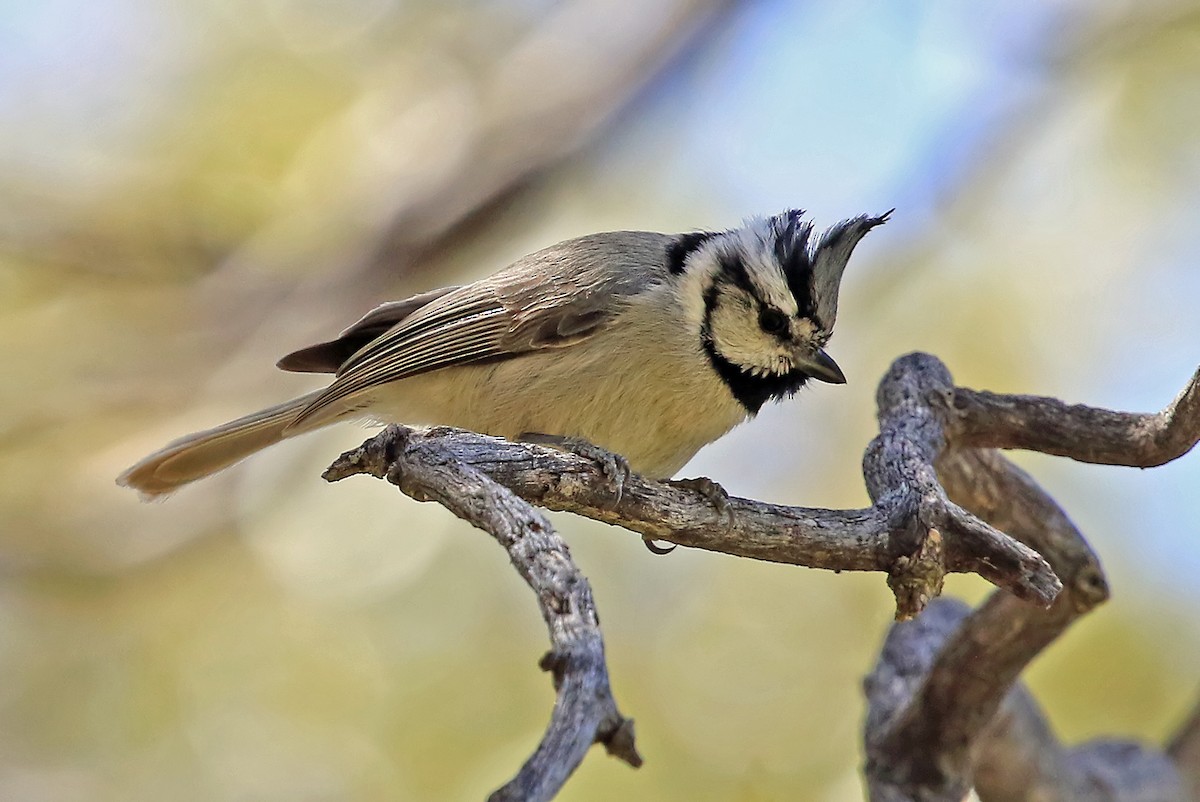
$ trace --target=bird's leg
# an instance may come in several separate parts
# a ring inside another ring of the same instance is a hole
[[[608,483],[610,491],[615,497],[614,506],[621,502],[625,482],[632,472],[627,460],[621,455],[602,448],[582,438],[531,432],[519,434],[519,441],[547,446],[578,455],[598,464]],[[644,544],[648,550],[655,554],[661,555],[669,553],[675,549],[675,544],[668,547],[661,547],[651,538],[643,537]]]

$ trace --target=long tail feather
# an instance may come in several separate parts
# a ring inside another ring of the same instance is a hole
[[[285,430],[297,415],[320,395],[319,391],[251,414],[210,429],[185,436],[144,458],[119,476],[116,483],[137,490],[147,498],[167,494],[186,484],[217,472],[264,448],[318,426]],[[321,424],[333,423],[332,419],[324,419]]]

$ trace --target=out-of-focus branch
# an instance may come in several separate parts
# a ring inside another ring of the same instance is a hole
[[[728,4],[728,0],[574,0],[552,6],[542,22],[504,56],[479,86],[479,124],[462,167],[433,192],[394,210],[373,262],[390,269],[397,251],[405,252],[437,238],[472,213],[585,144],[655,76],[671,63]]]
[[[332,121],[320,137],[330,142],[328,159],[348,162],[339,171],[322,164],[321,171],[336,176],[319,196],[284,210],[228,261],[209,289],[222,297],[225,281],[239,281],[238,297],[246,298],[246,265],[278,265],[264,291],[278,286],[277,273],[308,264],[318,280],[299,290],[301,303],[311,292],[327,307],[330,294],[376,283],[348,276],[366,271],[389,280],[420,265],[420,257],[470,218],[556,164],[587,143],[651,81],[680,56],[729,4],[728,0],[572,0],[556,4],[493,62],[472,72],[445,70],[416,83],[400,81],[371,86],[342,120]],[[421,152],[422,158],[377,158],[365,163],[370,154],[411,152]],[[373,296],[348,299],[358,303],[384,300]],[[223,298],[222,315],[228,315],[228,298]]]
[[[1190,793],[1189,799],[1200,799],[1200,703],[1199,701],[1189,714],[1169,744],[1168,752]]]
[[[1162,750],[1127,741],[1099,740],[1069,749],[1057,739],[1032,695],[1019,683],[1008,690],[998,711],[972,733],[956,732],[967,740],[940,739],[948,742],[926,758],[906,763],[907,774],[892,773],[886,782],[879,782],[882,770],[899,768],[868,763],[872,800],[960,800],[972,782],[982,802],[1027,802],[1034,799],[1061,802],[1187,802],[1196,798],[1185,786],[1182,773]],[[965,642],[964,628],[982,636],[984,627],[971,621],[980,615],[958,600],[937,599],[917,620],[895,624],[885,643],[879,665],[868,682],[868,694],[880,700],[890,696],[904,698],[930,676],[944,672],[946,654]],[[969,762],[969,774],[951,788],[943,784],[946,768]],[[868,726],[888,727],[884,705],[872,705]],[[951,714],[973,702],[970,692],[942,700],[951,704]],[[968,687],[986,681],[987,656],[980,667],[964,682]],[[943,719],[931,708],[934,719],[927,727],[936,730]],[[913,752],[929,744],[928,738],[912,745]],[[1000,631],[993,630],[1004,642],[1013,642]]]
[[[977,611],[949,628],[945,610],[918,629],[895,629],[866,688],[871,709],[866,734],[869,785],[873,799],[904,799],[916,790],[941,792],[949,799],[971,787],[971,750],[979,735],[995,715],[1013,683],[1031,659],[1066,629],[1079,615],[1108,597],[1100,566],[1081,534],[1049,496],[1027,475],[995,451],[946,447],[936,455],[937,476],[930,480],[933,488],[1044,555],[1065,587],[1048,610],[1026,604],[1008,594],[997,593]],[[922,410],[923,416],[953,430],[948,400],[958,393],[942,363],[925,355],[911,355],[896,362],[889,374],[929,377],[905,395],[906,403]],[[897,665],[897,656],[912,652]],[[922,656],[922,662],[911,662],[914,655]]]

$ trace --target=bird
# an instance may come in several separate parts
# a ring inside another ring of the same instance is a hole
[[[286,371],[333,374],[327,387],[206,430],[183,436],[139,461],[119,476],[117,482],[153,499],[215,473],[285,439],[348,420],[450,426],[515,440],[541,438],[566,444],[590,444],[620,457],[629,470],[652,479],[673,477],[698,450],[757,414],[766,402],[789,398],[811,380],[841,385],[847,378],[825,349],[836,320],[840,283],[851,253],[867,232],[886,221],[892,212],[845,219],[817,235],[803,210],[793,209],[771,216],[749,218],[737,229],[669,234],[641,231],[597,233],[560,242],[519,259],[493,275],[468,284],[440,288],[377,306],[334,339],[287,354],[276,365]]]

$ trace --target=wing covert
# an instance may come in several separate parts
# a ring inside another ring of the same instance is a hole
[[[532,254],[493,276],[435,297],[359,348],[339,366],[334,382],[295,419],[293,427],[341,401],[379,385],[449,366],[517,356],[542,349],[568,347],[595,335],[623,310],[625,300],[666,276],[665,255],[670,236],[641,232],[619,232],[576,239]],[[623,269],[614,270],[611,261],[621,262]]]

